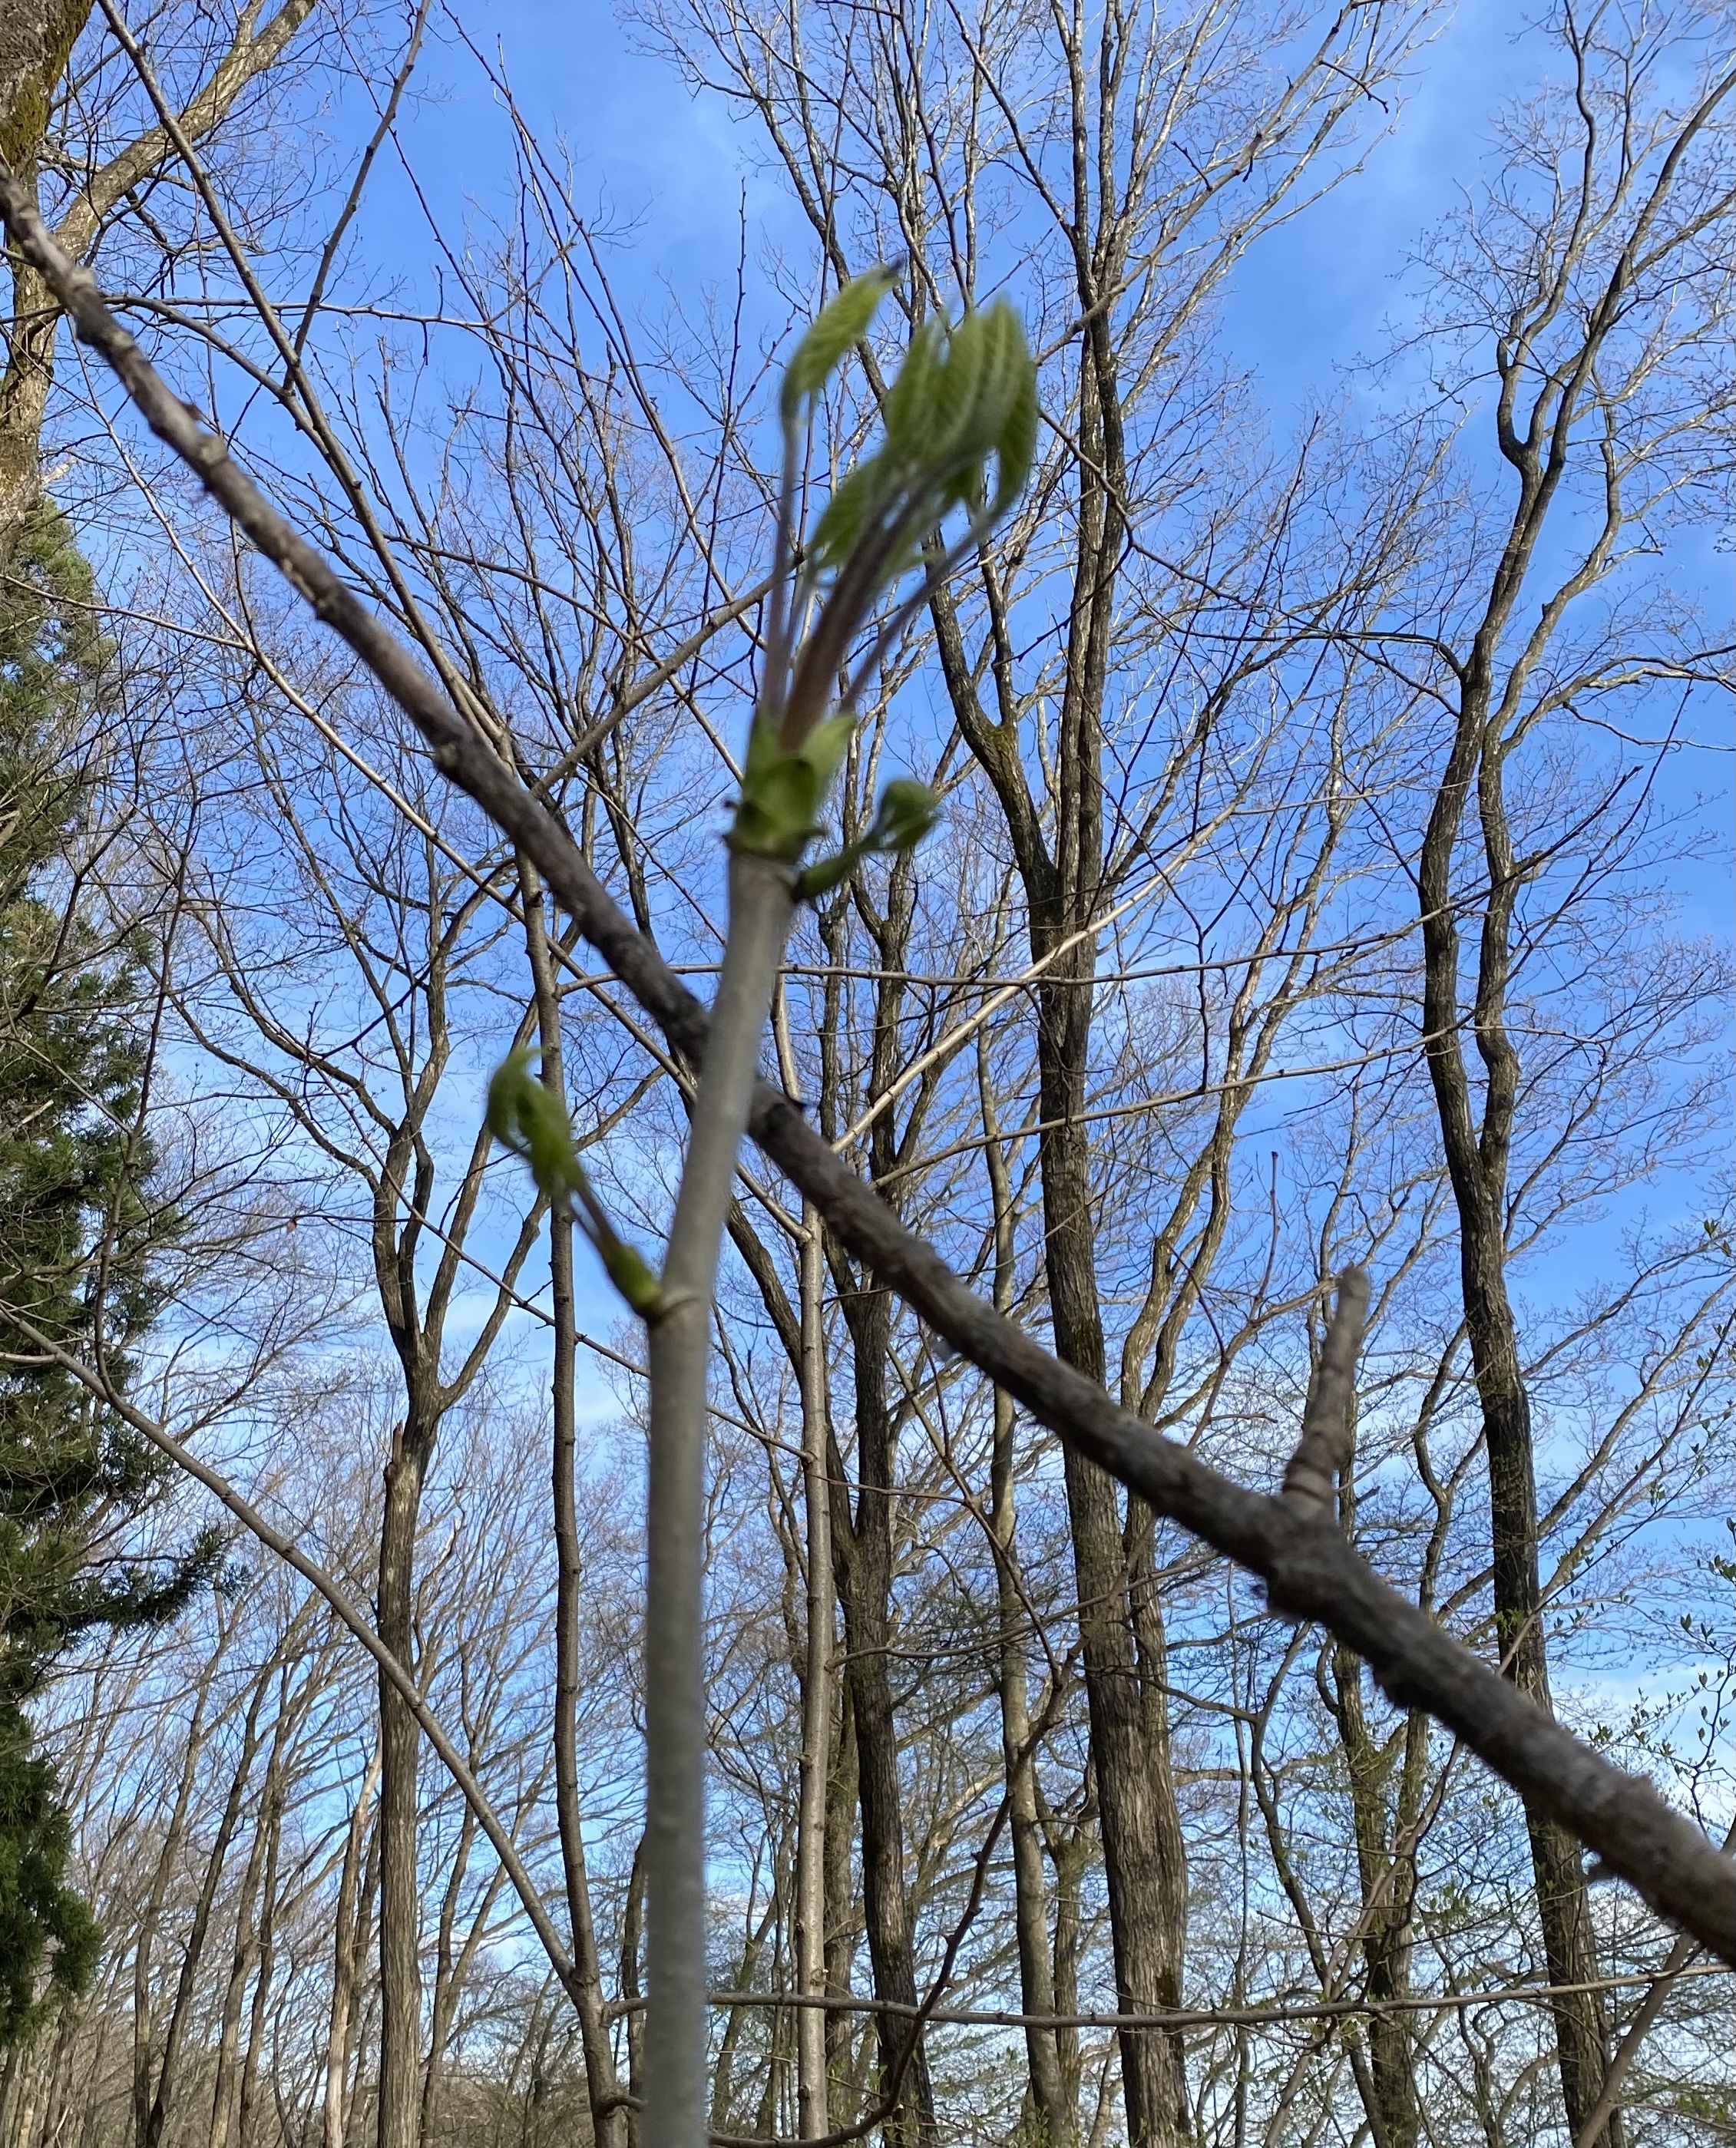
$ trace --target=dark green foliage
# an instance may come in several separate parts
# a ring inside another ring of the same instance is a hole
[[[58,514],[33,518],[0,589],[0,2042],[31,2032],[41,2018],[38,1990],[47,1963],[47,2000],[78,1989],[95,1955],[96,1927],[63,1880],[69,1834],[48,1764],[33,1755],[23,1706],[70,1643],[91,1628],[151,1621],[171,1614],[212,1572],[218,1554],[214,1538],[167,1563],[127,1558],[114,1547],[159,1481],[154,1455],[18,1323],[77,1356],[103,1348],[112,1378],[126,1379],[128,1348],[152,1316],[151,1257],[171,1227],[143,1192],[155,1157],[136,1124],[144,1055],[132,1021],[138,980],[129,949],[103,945],[83,911],[66,856],[93,790],[93,771],[78,750],[99,727],[114,655],[96,625],[90,575]]]
[[[28,2039],[59,2000],[84,1990],[101,1945],[99,1930],[83,1900],[63,1880],[71,1829],[49,1764],[31,1753],[28,1729],[16,1709],[0,1709],[0,2045]],[[41,1989],[45,1960],[48,1970],[47,1989]]]

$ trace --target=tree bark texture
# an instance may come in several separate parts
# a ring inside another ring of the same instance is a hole
[[[1362,1695],[1362,1666],[1350,1651],[1334,1647],[1332,1658],[1332,1690],[1347,1771],[1352,1820],[1362,1897],[1362,1944],[1367,1997],[1377,2004],[1402,2000],[1409,1995],[1412,1906],[1417,1885],[1415,1830],[1420,1810],[1426,1748],[1426,1719],[1411,1715],[1384,1747],[1377,1744],[1368,1727]],[[1372,2097],[1367,2111],[1377,2148],[1417,2148],[1422,2136],[1411,2017],[1402,2011],[1376,2010],[1367,2027]],[[1387,1785],[1397,1768],[1400,1780],[1389,1821]]]
[[[855,1738],[865,1918],[876,1998],[906,2008],[918,2005],[905,1856],[896,1721],[888,1654],[891,1639],[892,1522],[896,1438],[885,1385],[893,1311],[891,1294],[864,1278],[844,1296],[843,1308],[850,1338],[855,1393],[859,1490],[845,1561],[845,1619],[847,1674]],[[901,2113],[886,2126],[887,2140],[911,2148],[937,2141],[926,2052],[920,2035],[903,2068]],[[914,2033],[909,2019],[882,2014],[877,2025],[882,2083],[891,2083]]]
[[[895,1306],[894,1298],[828,1237],[825,1249],[849,1339],[855,1423],[857,1496],[853,1516],[845,1498],[841,1458],[832,1468],[837,1501],[832,1531],[844,1615],[846,1682],[855,1737],[865,1925],[876,1999],[907,2009],[917,2005],[912,1920],[906,1884],[896,1721],[890,1676],[897,1431],[888,1384]],[[883,912],[859,891],[857,906],[868,925],[880,968],[866,1088],[870,1102],[885,1094],[899,1071],[898,1020],[912,909],[911,866],[907,856],[893,865]],[[882,2094],[901,2069],[900,2111],[886,2127],[888,2142],[919,2148],[936,2140],[931,2084],[924,2040],[907,2017],[882,2014],[875,2022]],[[821,1040],[820,1124],[835,1138],[845,1089],[837,1051],[841,1018],[835,980],[829,980]],[[894,1163],[896,1145],[893,1113],[880,1113],[868,1135],[871,1169],[882,1177]],[[837,966],[844,957],[842,905],[821,919],[822,933]]]
[[[1014,1905],[1022,2011],[1035,2015],[1055,2013],[1056,2007],[1031,1719],[1025,1636],[1029,1615],[1017,1551],[1014,1467],[1015,1410],[1011,1397],[998,1387],[994,1392],[990,1516],[995,1558],[1000,1629],[997,1675],[1014,1873]],[[1005,1153],[1001,1142],[986,1032],[979,1031],[977,1061],[986,1160],[993,1208],[995,1249],[994,1293],[998,1311],[1011,1312],[1015,1278],[1013,1197]],[[1069,2095],[1058,2031],[1034,2023],[1024,2030],[1032,2112],[1046,2148],[1071,2148],[1076,2128],[1076,2095]]]
[[[805,1649],[801,1685],[802,1734],[795,1883],[798,1990],[803,1996],[823,1996],[826,1980],[826,1824],[833,1714],[835,1591],[830,1528],[829,1386],[823,1304],[824,1254],[819,1217],[808,1208],[800,1252],[800,1366],[806,1534]],[[820,2140],[830,2131],[826,2017],[820,2007],[802,2007],[796,2013],[799,2132],[804,2140]]]

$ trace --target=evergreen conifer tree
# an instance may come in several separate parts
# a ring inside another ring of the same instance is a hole
[[[68,859],[96,789],[92,750],[113,694],[114,649],[100,631],[91,575],[62,515],[46,505],[34,513],[0,585],[0,2045],[28,2037],[59,2000],[83,1988],[100,1940],[89,1910],[65,1879],[71,1830],[50,1764],[34,1752],[25,1706],[70,1644],[92,1629],[168,1617],[214,1569],[219,1550],[213,1533],[168,1563],[129,1556],[127,1532],[161,1481],[154,1457],[121,1418],[102,1407],[18,1322],[73,1354],[102,1346],[110,1378],[126,1380],[128,1353],[153,1313],[152,1256],[174,1227],[147,1198],[155,1152],[137,1123],[144,1056],[133,1021],[139,977],[133,950],[105,943],[89,921]]]

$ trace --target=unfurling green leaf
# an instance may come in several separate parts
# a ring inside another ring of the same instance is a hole
[[[855,718],[847,714],[835,714],[815,725],[796,750],[815,773],[818,785],[816,803],[820,801],[844,759],[855,727]]]
[[[773,723],[761,713],[753,720],[745,763],[742,791],[730,841],[739,851],[794,862],[806,842],[819,831],[820,809],[831,781],[847,750],[855,725],[852,716],[837,714],[818,723],[795,748],[783,748]]]
[[[889,853],[904,852],[914,847],[930,831],[939,815],[939,802],[927,786],[912,779],[901,777],[889,781],[883,789],[868,839],[875,850]]]
[[[952,328],[934,315],[916,331],[885,400],[885,443],[842,479],[812,531],[804,572],[810,577],[840,570],[860,545],[897,527],[897,540],[882,545],[873,587],[858,593],[865,605],[915,562],[928,535],[954,505],[963,504],[975,520],[999,518],[1022,490],[1034,458],[1038,414],[1036,371],[1018,316],[1004,296],[982,311],[968,311]],[[991,457],[996,464],[992,493],[987,479]]]
[[[915,335],[886,404],[887,444],[911,478],[959,498],[982,495],[982,464],[993,453],[1001,465],[996,504],[1006,504],[1019,489],[1035,435],[1036,374],[1018,317],[1004,296],[982,312],[968,311],[951,331],[933,318]]]
[[[992,511],[996,516],[1004,512],[1025,489],[1035,459],[1039,419],[1035,364],[1029,364],[1018,392],[1013,399],[996,444],[997,479]]]
[[[842,565],[879,507],[900,492],[899,471],[884,450],[855,467],[839,484],[817,522],[809,542],[806,571],[813,575]]]
[[[873,821],[860,838],[806,867],[798,878],[797,889],[801,898],[810,900],[827,893],[841,883],[865,856],[874,854],[898,854],[911,849],[930,831],[939,814],[939,802],[926,786],[911,778],[892,779],[883,789]]]
[[[796,887],[799,898],[810,901],[831,891],[853,871],[865,852],[861,844],[851,844],[805,866],[798,877]]]
[[[885,402],[884,418],[888,446],[903,465],[918,467],[932,445],[937,402],[942,391],[938,385],[945,364],[946,324],[939,316],[931,316],[913,335]]]
[[[799,417],[803,404],[818,394],[845,354],[865,334],[881,297],[896,278],[894,269],[881,264],[850,280],[820,312],[799,344],[785,374],[780,399],[780,414],[787,424]]]

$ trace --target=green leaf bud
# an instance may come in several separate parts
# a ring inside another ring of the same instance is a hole
[[[839,714],[816,724],[800,745],[789,750],[781,750],[771,724],[757,715],[750,733],[741,795],[730,840],[735,849],[793,861],[819,827],[820,807],[855,730],[855,719]]]
[[[881,297],[896,279],[896,271],[882,263],[850,280],[820,312],[799,344],[785,374],[780,397],[780,414],[786,423],[794,423],[805,403],[818,394],[847,352],[864,338]]]
[[[564,1104],[530,1070],[536,1054],[529,1049],[511,1052],[489,1081],[485,1122],[498,1142],[525,1161],[540,1192],[553,1203],[569,1199],[584,1182],[569,1122]]]

